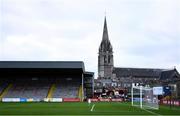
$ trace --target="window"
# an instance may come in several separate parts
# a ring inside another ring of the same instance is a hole
[[[106,58],[106,54],[104,57],[104,63],[107,63]]]
[[[110,54],[108,58],[108,63],[110,63]]]

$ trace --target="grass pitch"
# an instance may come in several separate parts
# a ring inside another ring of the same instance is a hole
[[[180,107],[174,107],[170,108],[169,106],[160,106],[160,109],[158,110],[151,110],[141,109],[137,107],[132,107],[130,103],[118,102],[94,102],[89,105],[87,102],[77,102],[73,103],[71,102],[63,103],[65,102],[61,103],[0,103],[0,115],[30,115],[28,116],[33,115],[180,115]]]

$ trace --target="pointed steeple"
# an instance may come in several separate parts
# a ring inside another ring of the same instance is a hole
[[[103,34],[101,43],[99,48],[99,52],[100,51],[108,52],[106,51],[111,52],[112,52],[112,46],[109,39],[107,25],[106,17],[105,15],[104,21]]]
[[[104,22],[103,35],[102,39],[105,40],[109,40],[108,31],[107,27],[106,16],[105,17]]]

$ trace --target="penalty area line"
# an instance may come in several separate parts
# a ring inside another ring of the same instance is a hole
[[[92,112],[94,109],[95,105],[94,103],[90,111]]]

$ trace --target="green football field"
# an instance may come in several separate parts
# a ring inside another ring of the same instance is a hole
[[[79,102],[71,103],[73,102],[61,103],[2,103],[1,101],[0,106],[0,115],[30,115],[28,116],[33,115],[180,115],[180,107],[174,107],[170,108],[169,106],[160,106],[160,109],[158,110],[141,109],[137,107],[132,107],[130,103],[110,102],[94,102],[89,105],[85,102]]]

